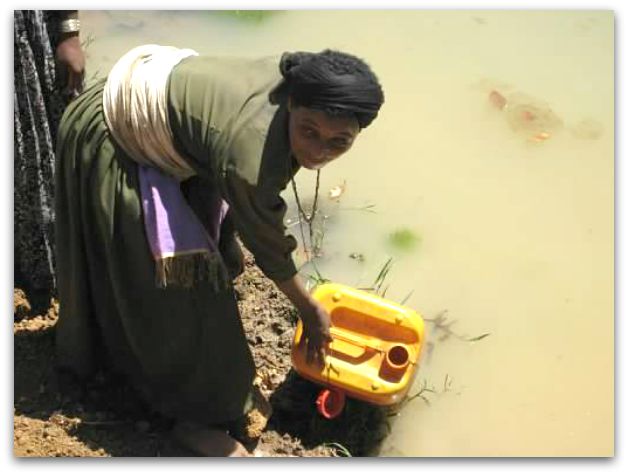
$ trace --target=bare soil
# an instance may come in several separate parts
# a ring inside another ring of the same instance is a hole
[[[171,422],[147,408],[128,384],[108,374],[97,374],[87,385],[79,387],[60,380],[53,370],[54,334],[59,304],[53,299],[43,306],[20,289],[14,289],[14,455],[22,457],[107,457],[194,456],[172,442],[170,435]],[[258,456],[357,456],[376,455],[381,442],[390,429],[386,412],[379,408],[354,400],[348,400],[343,414],[334,420],[323,419],[315,410],[315,400],[320,387],[302,379],[291,368],[290,351],[297,315],[291,304],[259,270],[250,255],[246,253],[246,270],[236,281],[235,286],[247,339],[255,358],[257,369],[255,384],[272,405],[273,413],[266,427],[258,426],[255,439],[242,439],[248,449]]]

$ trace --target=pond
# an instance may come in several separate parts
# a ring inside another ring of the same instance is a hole
[[[120,55],[136,45],[148,43],[168,44],[217,55],[259,56],[291,51],[335,48],[361,56],[371,65],[383,84],[387,100],[377,120],[365,131],[348,154],[322,171],[320,192],[321,210],[327,216],[318,269],[327,279],[355,286],[370,285],[388,259],[393,258],[387,278],[387,297],[418,310],[427,320],[428,339],[412,394],[427,389],[393,418],[392,431],[382,446],[381,456],[611,456],[614,445],[614,20],[610,11],[298,11],[265,13],[82,11],[83,35],[92,39],[88,47],[88,77],[103,77]],[[313,199],[316,172],[301,171],[296,179],[301,198]],[[299,237],[291,188],[284,194],[290,205],[289,230]]]

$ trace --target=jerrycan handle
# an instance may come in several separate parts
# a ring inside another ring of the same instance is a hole
[[[364,336],[359,338],[350,333],[340,329],[336,327],[330,327],[330,334],[333,339],[341,340],[359,347],[361,348],[374,350],[378,352],[384,352],[381,340],[372,337],[368,337]]]

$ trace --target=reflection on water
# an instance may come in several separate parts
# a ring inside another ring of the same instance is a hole
[[[427,456],[554,455],[608,456],[613,453],[614,382],[613,311],[613,153],[613,17],[611,12],[365,11],[276,12],[263,18],[250,19],[213,12],[87,12],[83,13],[84,32],[95,39],[89,47],[88,69],[103,77],[118,56],[135,45],[149,42],[176,45],[214,54],[261,55],[298,50],[343,49],[368,59],[384,85],[387,100],[377,121],[363,133],[348,156],[326,168],[322,175],[323,203],[328,217],[319,268],[326,277],[352,286],[370,284],[388,258],[393,257],[387,296],[414,308],[433,321],[445,314],[457,336],[491,335],[477,342],[467,342],[431,325],[430,339],[416,383],[431,389],[428,406],[421,397],[410,402],[396,418],[391,436],[385,441],[382,454]],[[301,196],[313,195],[314,175],[302,171],[297,179]],[[405,230],[418,238],[411,246],[391,246],[391,234]],[[512,113],[488,99],[492,89],[519,107]],[[550,134],[540,140],[522,140],[519,131]]]

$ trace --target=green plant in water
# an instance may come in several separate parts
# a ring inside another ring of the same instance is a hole
[[[491,333],[484,333],[477,336],[471,337],[465,334],[460,334],[452,330],[452,326],[456,323],[456,320],[450,320],[447,316],[447,310],[443,310],[433,318],[424,318],[425,321],[434,325],[434,335],[441,333],[437,341],[444,341],[450,337],[453,337],[459,340],[469,342],[477,342],[491,335]]]
[[[308,291],[320,285],[331,282],[330,280],[322,276],[315,263],[312,259],[310,262],[314,270],[315,274],[309,274],[308,279],[306,283],[306,287]]]
[[[389,285],[382,289],[388,275],[392,267],[392,258],[389,258],[380,270],[375,280],[371,286],[367,287],[361,287],[360,290],[364,290],[366,291],[373,292],[383,297],[384,297],[389,287]]]
[[[430,401],[425,394],[428,393],[435,394],[437,393],[436,389],[432,386],[433,387],[427,387],[427,381],[424,380],[418,392],[411,396],[408,396],[402,401],[401,405],[402,407],[413,400],[417,398],[421,398],[427,405],[430,405]]]
[[[218,13],[249,22],[259,23],[273,15],[279,12],[278,10],[222,10]]]
[[[409,251],[413,249],[417,246],[420,241],[420,236],[415,233],[409,229],[405,228],[396,231],[389,235],[389,243],[397,249],[404,251]]]
[[[410,297],[411,297],[414,292],[414,289],[413,289],[401,300],[400,305],[405,305],[405,304]]]
[[[427,394],[436,395],[443,394],[451,391],[452,387],[452,378],[446,373],[442,390],[438,390],[432,385],[428,386],[427,380],[423,380],[418,391],[412,395],[407,395],[395,406],[389,410],[386,417],[394,417],[399,415],[401,411],[407,404],[416,399],[419,398],[423,400],[425,404],[429,406],[431,402]]]

